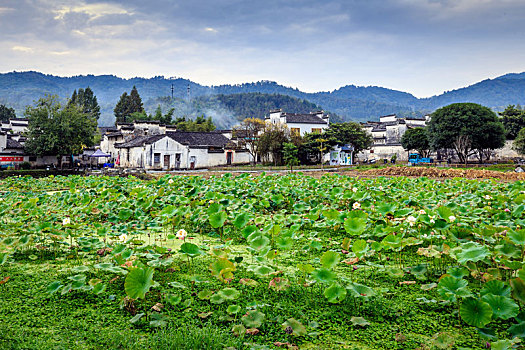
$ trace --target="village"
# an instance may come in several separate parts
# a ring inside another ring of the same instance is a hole
[[[251,164],[261,161],[261,157],[250,150],[250,143],[245,141],[250,137],[240,126],[228,130],[200,131],[178,131],[175,125],[166,125],[154,120],[149,121],[117,122],[114,127],[99,127],[101,142],[93,147],[85,147],[81,153],[63,157],[62,164],[67,167],[77,167],[158,170],[163,171],[205,169],[221,166],[230,166]],[[371,146],[356,153],[353,144],[338,144],[324,150],[321,162],[334,166],[345,166],[366,163],[376,163],[396,161],[407,164],[411,150],[403,149],[401,140],[406,131],[415,128],[425,128],[430,116],[423,118],[403,118],[393,114],[379,117],[379,121],[372,121],[361,123],[361,127],[372,139]],[[55,167],[59,164],[56,155],[35,156],[27,153],[24,149],[29,119],[17,118],[2,122],[0,133],[0,164],[2,168],[18,168],[22,167],[45,168]],[[322,111],[317,111],[310,113],[290,113],[277,109],[269,111],[264,121],[267,124],[278,125],[285,128],[289,134],[303,137],[309,134],[322,134],[330,125],[330,116]],[[492,161],[502,161],[519,158],[519,154],[511,148],[512,141],[506,141],[505,146],[492,152]],[[454,158],[454,154],[449,154],[437,151],[433,155],[435,161],[439,162]]]

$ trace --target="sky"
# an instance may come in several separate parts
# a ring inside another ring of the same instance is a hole
[[[270,80],[308,92],[331,91],[345,85],[378,86],[409,92],[418,97],[427,97],[511,72],[525,72],[525,0],[519,0],[187,0],[101,0],[0,0],[0,72],[36,70],[47,74],[66,76],[86,74],[111,74],[126,78],[159,76],[184,78],[206,85],[234,84],[264,80]]]

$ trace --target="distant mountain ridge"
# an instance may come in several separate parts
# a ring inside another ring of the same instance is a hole
[[[181,78],[166,78],[159,76],[152,78],[135,78],[125,79],[110,75],[82,75],[70,77],[61,77],[30,71],[28,72],[13,72],[0,74],[0,103],[16,109],[18,115],[22,115],[25,107],[46,94],[55,94],[65,101],[75,89],[91,87],[98,99],[102,112],[99,124],[106,125],[113,123],[113,109],[122,93],[136,86],[144,102],[146,110],[151,114],[159,103],[163,109],[175,105],[181,107],[175,111],[189,115],[196,113],[193,100],[205,105],[211,117],[216,109],[222,112],[224,125],[234,123],[243,116],[234,113],[246,113],[251,105],[239,106],[233,103],[246,103],[246,97],[240,98],[229,95],[252,93],[264,94],[256,98],[251,97],[247,100],[265,104],[264,99],[276,101],[275,95],[284,95],[299,99],[287,102],[288,109],[294,106],[306,106],[310,103],[319,107],[337,114],[346,120],[364,121],[369,120],[377,120],[379,116],[394,113],[403,116],[421,116],[443,106],[457,102],[475,102],[500,111],[510,104],[518,104],[525,105],[525,73],[511,73],[492,79],[487,79],[469,86],[446,92],[440,95],[419,99],[409,93],[375,86],[362,87],[353,85],[344,86],[329,92],[304,93],[296,88],[287,87],[271,81],[264,81],[232,85],[206,86]],[[174,99],[170,100],[172,85]],[[214,96],[225,95],[220,100]],[[185,102],[189,106],[181,108]],[[230,105],[226,105],[223,101],[228,101]]]

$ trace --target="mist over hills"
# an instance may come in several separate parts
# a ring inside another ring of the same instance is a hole
[[[422,116],[450,103],[461,102],[475,102],[489,107],[495,110],[501,110],[510,104],[525,104],[525,73],[510,73],[494,79],[488,79],[469,86],[446,92],[440,95],[419,99],[409,93],[375,86],[364,87],[348,85],[329,92],[308,93],[270,81],[232,85],[206,86],[181,78],[163,78],[165,77],[123,79],[112,75],[61,77],[34,72],[11,72],[0,74],[0,103],[15,108],[18,116],[22,116],[25,107],[46,94],[56,94],[64,101],[69,98],[75,89],[90,87],[94,92],[101,107],[100,125],[109,125],[114,122],[113,109],[123,92],[128,91],[135,85],[141,95],[146,111],[152,114],[159,104],[164,111],[170,108],[175,108],[175,115],[192,117],[203,114],[213,117],[218,127],[230,127],[246,117],[263,117],[269,108],[281,108],[288,112],[305,112],[321,109],[335,114],[335,119],[359,121],[378,120],[379,116],[394,113],[403,116]],[[173,99],[170,97],[173,85]]]

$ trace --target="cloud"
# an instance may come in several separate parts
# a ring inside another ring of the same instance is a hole
[[[32,48],[23,46],[13,46],[12,49],[13,51],[17,51],[27,53],[33,53],[34,50]]]

